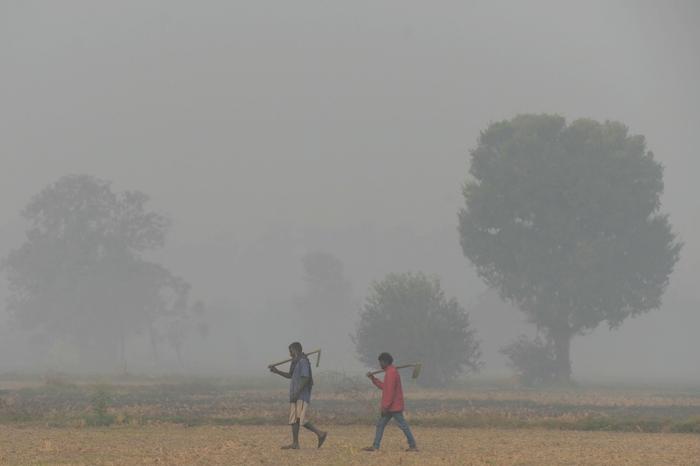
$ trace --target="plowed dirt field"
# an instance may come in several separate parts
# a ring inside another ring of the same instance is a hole
[[[315,449],[315,436],[302,431],[302,449],[297,451],[281,451],[279,446],[290,441],[286,426],[208,426],[188,427],[172,424],[144,426],[122,426],[103,428],[50,428],[31,426],[0,426],[0,464],[7,465],[216,465],[536,465],[700,465],[700,437],[696,434],[664,434],[613,432],[590,432],[526,429],[485,429],[414,427],[421,451],[417,453],[403,452],[405,447],[401,432],[393,425],[387,428],[381,451],[370,453],[359,450],[370,443],[374,430],[369,426],[321,426],[331,431],[328,440],[321,450]]]

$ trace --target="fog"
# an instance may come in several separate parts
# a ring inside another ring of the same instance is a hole
[[[700,122],[700,5],[693,1],[491,2],[353,1],[302,1],[293,2],[69,1],[0,1],[0,258],[22,245],[27,224],[19,214],[36,193],[66,174],[88,174],[111,182],[114,190],[139,190],[151,196],[149,207],[173,220],[164,248],[149,256],[192,284],[192,296],[207,303],[208,337],[188,339],[181,367],[166,348],[158,365],[150,360],[147,341],[136,334],[129,339],[128,358],[131,371],[243,374],[263,373],[265,364],[285,357],[287,344],[298,339],[310,350],[334,335],[335,346],[324,348],[324,369],[361,371],[349,337],[370,283],[390,272],[420,271],[440,277],[445,291],[465,305],[482,343],[485,375],[509,373],[498,349],[520,334],[534,334],[522,313],[503,303],[478,278],[462,252],[457,235],[457,213],[464,204],[461,188],[467,176],[469,151],[487,124],[523,113],[557,113],[572,119],[619,120],[647,138],[648,147],[665,167],[663,207],[684,245],[660,309],[627,321],[615,332],[601,327],[572,341],[574,376],[700,380],[700,341],[694,335],[700,326],[700,301],[696,285],[700,270],[700,197],[696,135]],[[353,298],[340,329],[300,315],[293,303],[305,293],[302,257],[318,250],[339,258]],[[87,370],[89,363],[81,358],[46,359],[3,310],[0,344],[0,371]],[[9,293],[2,276],[2,302]]]

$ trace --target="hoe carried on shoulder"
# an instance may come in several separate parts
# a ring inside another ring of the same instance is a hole
[[[398,369],[401,369],[411,367],[413,367],[412,378],[413,379],[417,379],[419,376],[421,372],[422,368],[422,363],[417,363],[415,364],[411,364],[395,366],[397,370]],[[377,370],[369,373],[372,375],[375,375],[384,372],[383,368],[382,370]]]
[[[305,353],[308,356],[313,354],[317,354],[316,361],[316,367],[319,367],[321,356],[321,349],[318,349],[313,351]],[[271,368],[291,362],[294,359],[290,358],[289,358],[272,364],[270,364],[266,367]]]

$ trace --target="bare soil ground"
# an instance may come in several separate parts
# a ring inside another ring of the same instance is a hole
[[[315,449],[315,438],[308,432],[302,432],[302,449],[298,451],[281,451],[278,447],[290,440],[286,426],[209,426],[187,427],[171,424],[135,427],[125,426],[102,428],[63,428],[0,426],[0,465],[141,465],[148,464],[181,465],[426,465],[663,465],[700,465],[700,438],[695,434],[660,434],[617,432],[585,432],[530,429],[477,429],[418,427],[413,428],[422,450],[417,453],[403,452],[405,447],[401,432],[393,425],[387,429],[381,452],[369,453],[359,450],[370,443],[373,432],[371,426],[323,426],[331,431],[326,445],[320,450]]]

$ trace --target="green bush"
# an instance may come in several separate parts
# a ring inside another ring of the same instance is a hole
[[[92,414],[85,417],[85,419],[87,424],[93,426],[107,426],[112,425],[115,421],[115,416],[108,413],[108,406],[111,401],[111,396],[107,388],[103,386],[97,386],[91,400]]]

